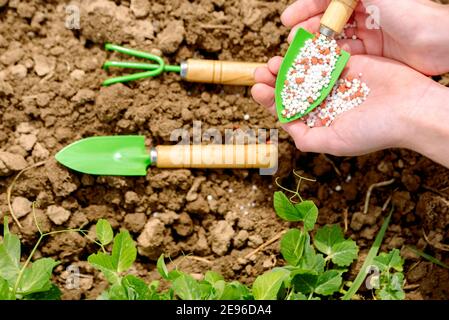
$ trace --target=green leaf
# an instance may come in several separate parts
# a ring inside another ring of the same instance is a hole
[[[9,286],[8,281],[2,278],[0,278],[0,300],[15,300],[15,298],[13,294],[12,295],[12,291]]]
[[[327,225],[319,229],[318,229],[314,238],[314,244],[317,249],[327,255],[330,255],[332,252],[332,246],[337,243],[344,241],[344,237],[341,228],[337,225],[333,225],[329,226]]]
[[[215,282],[225,279],[221,275],[215,272],[211,271],[207,271],[205,275],[204,280],[208,282],[213,285]]]
[[[314,240],[314,244],[317,249],[327,255],[327,259],[331,259],[334,264],[341,266],[348,266],[357,258],[358,248],[355,242],[351,239],[345,240],[342,231],[340,227],[336,225],[326,226],[318,230],[315,236]]]
[[[16,281],[18,275],[20,271],[20,264],[21,246],[20,242],[19,237],[13,234],[9,231],[7,218],[5,216],[4,223],[4,234],[2,243],[0,243],[0,277],[4,278],[12,286]]]
[[[252,289],[253,295],[256,300],[276,300],[281,289],[284,281],[290,273],[282,269],[278,269],[267,272],[262,275],[257,277],[253,284]]]
[[[160,275],[165,279],[169,279],[169,273],[164,260],[164,254],[161,254],[157,261],[157,269]]]
[[[401,272],[403,271],[403,265],[404,261],[401,257],[400,255],[400,251],[398,249],[394,249],[387,253],[382,253],[378,255],[380,256],[375,257],[373,263],[378,267],[381,272],[388,271],[391,269]]]
[[[51,284],[51,286],[49,290],[43,292],[39,292],[27,295],[24,298],[24,300],[49,300],[47,301],[54,300],[60,300],[61,298],[61,291],[55,284]]]
[[[177,270],[176,269],[169,272],[167,267],[164,261],[164,254],[163,254],[158,258],[157,263],[157,269],[159,273],[164,279],[173,281],[174,280],[182,274],[182,273]]]
[[[331,295],[340,289],[342,282],[342,277],[340,272],[333,270],[329,270],[318,276],[317,284],[314,292],[318,294],[328,296],[326,295]]]
[[[274,202],[274,208],[278,216],[284,220],[293,222],[302,221],[302,217],[300,213],[290,201],[285,194],[281,191],[278,191],[274,193],[273,204]]]
[[[132,275],[126,275],[122,280],[122,285],[124,289],[127,300],[147,300],[150,294],[150,292],[149,288],[146,283],[142,280]]]
[[[102,294],[102,299],[107,300],[128,300],[128,297],[126,293],[126,289],[119,283],[114,283],[107,291],[103,296]]]
[[[322,254],[317,254],[314,249],[310,244],[310,237],[307,233],[307,236],[305,244],[303,257],[298,265],[299,268],[303,270],[308,270],[313,271],[319,274],[320,273],[324,272],[325,264],[325,260]]]
[[[127,270],[131,267],[135,260],[137,255],[137,250],[134,242],[128,231],[124,230],[126,231],[122,231],[115,237],[112,252],[112,260],[117,272],[122,272]]]
[[[60,263],[50,258],[41,258],[43,259],[36,260],[31,266],[24,270],[23,275],[19,283],[18,288],[18,293],[24,295],[39,292],[47,291],[51,289],[51,284],[50,279],[52,275],[53,268]]]
[[[236,281],[230,282],[232,283],[227,283],[223,280],[217,280],[213,286],[215,291],[214,300],[243,300],[250,295],[250,291],[247,287]]]
[[[340,243],[335,244],[332,248],[333,252],[328,256],[331,258],[332,262],[339,266],[349,266],[358,256],[358,247],[356,243],[352,239],[348,239]]]
[[[286,261],[291,265],[296,266],[300,260],[303,254],[304,248],[304,244],[307,236],[298,229],[290,229],[281,239],[280,245],[280,249],[283,256]]]
[[[322,295],[331,295],[335,292],[338,291],[342,283],[342,278],[340,272],[334,270],[330,270],[325,272],[321,274],[317,274],[316,272],[305,270],[298,270],[292,273],[292,283],[296,291],[301,293],[306,294],[314,293]]]
[[[304,227],[305,231],[308,231],[313,230],[318,216],[318,209],[314,203],[313,201],[307,200],[306,200],[295,205],[296,210],[299,212],[301,217],[304,222]]]
[[[212,284],[211,284],[208,282],[203,280],[198,283],[200,288],[201,296],[200,300],[211,300],[212,295],[213,297],[214,290]]]
[[[317,285],[318,278],[318,274],[315,272],[307,270],[298,270],[293,272],[292,272],[291,276],[292,278],[291,282],[296,291],[297,291],[304,294],[309,294],[314,292]]]
[[[200,300],[202,295],[201,288],[200,284],[191,276],[183,273],[172,282],[172,288],[174,292],[180,299],[185,300]]]
[[[441,267],[449,270],[449,266],[438,259],[424,252],[417,250],[415,247],[411,246],[407,246],[409,249],[417,255],[427,260],[432,263]]]
[[[377,296],[382,300],[405,300],[405,294],[402,287],[404,282],[404,275],[400,272],[389,276],[386,280],[387,282],[382,285],[381,289],[376,291]]]
[[[116,267],[111,256],[105,253],[99,252],[100,253],[90,255],[88,258],[88,262],[95,268],[101,271],[106,278],[110,284],[114,285],[115,284],[120,283],[120,278],[116,271]]]
[[[300,293],[297,293],[291,292],[288,297],[287,300],[307,300],[307,298],[304,294]]]
[[[113,232],[112,228],[110,224],[107,220],[103,219],[99,219],[96,225],[96,234],[98,239],[103,246],[105,246],[112,242],[113,238]]]

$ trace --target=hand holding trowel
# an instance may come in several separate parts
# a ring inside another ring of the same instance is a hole
[[[103,83],[104,86],[147,78],[157,76],[164,72],[172,72],[179,73],[182,79],[191,82],[208,83],[230,85],[235,85],[250,86],[254,84],[254,73],[257,68],[266,65],[262,63],[212,60],[196,59],[189,59],[183,62],[179,65],[166,65],[164,61],[161,57],[145,52],[132,49],[112,44],[106,44],[105,49],[136,57],[145,59],[156,62],[155,64],[136,62],[106,61],[102,68],[107,70],[112,67],[116,67],[141,70],[147,70],[145,71],[136,73],[107,79]]]
[[[209,145],[183,145],[157,146],[147,150],[144,136],[104,136],[102,137],[93,137],[80,140],[66,147],[56,154],[56,160],[62,164],[74,170],[84,173],[98,175],[131,176],[146,176],[148,166],[155,166],[159,168],[258,168],[267,169],[277,167],[277,146],[273,144],[260,144],[238,145],[231,144],[219,145],[215,144]]]

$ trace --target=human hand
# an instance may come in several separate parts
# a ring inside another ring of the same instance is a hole
[[[442,5],[426,0],[361,0],[355,11],[354,17],[358,27],[346,29],[346,33],[350,38],[355,35],[359,38],[355,40],[349,39],[339,41],[340,46],[354,55],[365,54],[388,57],[402,62],[427,75],[437,75],[449,72],[449,37],[446,32],[449,28],[449,5]],[[311,32],[318,32],[320,24],[320,20],[330,1],[331,0],[297,0],[284,11],[281,17],[282,23],[287,27],[293,27],[288,39],[291,41],[297,29],[301,27]],[[367,6],[376,6],[379,10],[379,21],[380,27],[368,28],[366,23],[369,16],[366,12]]]
[[[449,166],[449,126],[440,119],[449,119],[449,105],[445,102],[449,97],[449,90],[425,76],[398,62],[380,57],[364,55],[358,55],[351,58],[344,75],[356,75],[363,73],[362,81],[366,82],[371,91],[366,101],[360,106],[338,116],[330,127],[310,128],[299,119],[282,126],[292,136],[298,149],[305,152],[327,153],[339,156],[353,156],[360,155],[391,147],[399,147],[411,149],[422,153],[439,162]],[[257,84],[252,87],[252,95],[257,102],[269,109],[271,113],[276,114],[274,101],[275,97],[274,89],[276,78],[282,59],[281,57],[274,57],[269,61],[267,66],[256,70],[255,77]]]

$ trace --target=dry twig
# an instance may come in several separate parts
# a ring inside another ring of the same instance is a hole
[[[249,259],[254,255],[268,246],[280,239],[284,233],[285,234],[287,231],[288,230],[283,230],[283,231],[279,233],[269,240],[261,245],[256,249],[245,256],[244,259]]]
[[[423,235],[426,242],[431,246],[437,249],[444,251],[449,252],[449,245],[444,244],[440,243],[436,243],[432,242],[429,240],[427,235],[423,229]]]
[[[46,160],[47,161],[42,161],[34,164],[20,171],[14,178],[7,190],[7,201],[11,216],[20,229],[22,229],[22,226],[17,218],[14,213],[11,202],[11,196],[13,188],[16,182],[21,175],[25,172],[33,168],[35,168],[43,165],[48,161]]]
[[[368,189],[365,200],[364,209],[364,214],[368,214],[369,204],[372,192],[374,188],[382,187],[390,185],[394,183],[395,179],[393,177],[393,179],[386,181],[381,182],[372,184]]]

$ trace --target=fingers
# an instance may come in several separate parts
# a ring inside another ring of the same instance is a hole
[[[255,101],[261,105],[265,107],[273,114],[275,114],[275,110],[274,106],[275,102],[275,92],[273,87],[263,83],[256,83],[251,89],[251,93]]]
[[[352,55],[366,54],[366,50],[364,44],[361,40],[357,40],[345,39],[346,40],[341,40],[337,41],[337,42],[341,49],[346,51],[350,53]]]
[[[275,87],[276,77],[272,72],[270,72],[269,68],[265,67],[260,67],[258,68],[257,68],[254,74],[254,78],[257,84],[258,83],[262,83],[267,85],[271,87]]]
[[[303,28],[311,33],[319,32],[320,22],[322,15],[317,15],[315,16],[310,18],[305,21],[302,22],[293,27],[288,36],[287,41],[290,43],[293,39],[296,33],[299,28]]]
[[[283,125],[283,127],[294,140],[296,146],[300,151],[305,152],[326,153],[335,155],[339,155],[341,146],[337,145],[339,140],[336,136],[334,129],[331,127],[327,127],[309,128],[306,124],[301,121],[296,121]]]
[[[287,27],[292,27],[317,15],[324,12],[329,4],[329,0],[298,0],[292,4],[285,9],[281,16],[281,20],[283,24]]]
[[[273,75],[277,75],[279,71],[280,67],[282,63],[283,58],[279,56],[275,56],[269,60],[267,64],[268,66],[268,68]]]

